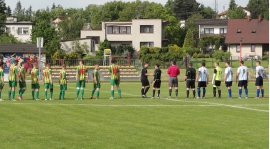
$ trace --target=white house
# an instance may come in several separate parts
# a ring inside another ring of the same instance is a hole
[[[228,10],[226,10],[218,14],[218,18],[221,19],[227,19],[227,16]],[[246,7],[241,7],[246,14],[246,16],[251,16],[251,11]]]
[[[110,42],[112,46],[125,45],[129,45],[133,46],[138,52],[141,46],[149,46],[162,47],[163,43],[163,41],[166,41],[164,29],[165,25],[167,22],[166,20],[158,19],[134,19],[130,22],[102,22],[102,28],[101,30],[97,30],[87,29],[81,30],[81,38],[91,38],[96,41],[92,43],[96,50],[97,49],[97,45],[96,45],[99,41],[103,41],[106,39]]]
[[[203,37],[205,35],[211,35],[216,36],[220,35],[224,37],[226,36],[227,30],[227,26],[228,20],[226,19],[199,19],[195,21],[195,24],[199,25],[199,38]]]
[[[32,29],[35,24],[34,22],[28,21],[18,21],[16,17],[7,17],[6,24],[6,32],[13,35],[19,40],[23,42],[26,42],[31,40],[31,35]]]

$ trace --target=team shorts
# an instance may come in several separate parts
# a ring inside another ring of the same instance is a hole
[[[45,83],[44,86],[45,89],[53,89],[53,84],[47,83]]]
[[[191,89],[195,88],[195,80],[186,80],[186,88],[193,88]]]
[[[60,90],[67,90],[67,84],[61,84],[60,86]]]
[[[26,88],[26,82],[25,81],[23,82],[19,81],[19,87],[22,88]]]
[[[161,84],[161,80],[156,80],[155,82],[154,80],[153,88],[160,88]]]
[[[255,86],[263,86],[263,78],[260,76],[256,78]]]
[[[31,87],[33,89],[39,89],[40,87],[39,83],[35,83],[37,84],[32,84]]]
[[[149,86],[150,85],[148,80],[146,79],[147,80],[144,79],[142,80],[141,81],[142,86]]]
[[[9,87],[17,87],[17,81],[9,81]]]
[[[198,88],[203,87],[207,87],[206,82],[204,81],[199,81],[198,84]]]
[[[110,81],[110,85],[113,86],[115,85],[118,86],[120,85],[120,80],[111,79]]]
[[[170,77],[169,80],[169,87],[178,87],[178,78],[176,77]]]
[[[215,80],[215,84],[218,88],[221,84],[221,81],[217,80]]]
[[[244,85],[244,88],[247,88],[248,85],[247,80],[240,80],[238,83],[238,87],[243,87]]]
[[[101,84],[99,83],[95,83],[94,82],[93,87],[95,91],[96,89],[101,87]]]
[[[76,86],[78,88],[85,88],[85,80],[79,80],[81,81],[77,81]]]
[[[225,82],[226,86],[227,87],[231,87],[232,85],[232,81],[227,81]]]
[[[2,85],[4,84],[0,83],[0,90],[2,90],[4,86]]]

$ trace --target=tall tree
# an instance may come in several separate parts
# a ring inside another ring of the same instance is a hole
[[[51,10],[52,8],[52,10],[56,8],[55,3],[53,3]]]
[[[246,17],[247,16],[242,7],[237,7],[231,10],[228,10],[227,17],[230,19],[241,19]]]
[[[202,3],[199,8],[199,12],[203,17],[205,19],[210,19],[215,18],[217,14],[212,8],[208,6],[209,7],[205,7]]]
[[[77,19],[74,17],[72,17],[71,20],[66,20],[59,22],[58,26],[60,31],[60,36],[61,36],[63,40],[71,39],[75,39],[80,38],[80,32],[82,29],[85,22],[85,20],[77,17]]]
[[[25,17],[24,21],[31,21],[32,17],[32,12],[33,14],[32,10],[32,6],[30,4],[30,6],[25,12]]]
[[[174,3],[174,11],[177,17],[181,20],[185,20],[191,16],[193,14],[198,12],[199,4],[196,0],[175,0]]]
[[[237,8],[237,3],[236,5],[235,0],[230,0],[229,6],[229,10],[235,10],[233,9]]]
[[[10,16],[12,15],[12,11],[9,5],[7,8],[7,15]]]
[[[195,46],[196,42],[194,38],[194,33],[193,35],[194,32],[190,29],[188,29],[187,34],[185,38],[183,47],[190,48],[194,48],[196,45]]]
[[[5,25],[7,14],[6,13],[7,9],[6,4],[4,0],[0,0],[0,36],[5,30]]]
[[[268,10],[269,6],[269,1],[263,0],[249,0],[249,2],[247,6],[251,11],[251,18],[254,19],[258,18],[259,15],[262,15],[263,18],[265,18],[265,14]]]
[[[173,10],[174,8],[174,0],[168,0],[165,5],[165,7],[167,7]]]
[[[14,12],[13,10],[13,15],[17,17],[18,19],[19,20],[24,21],[25,19],[25,10],[26,9],[22,8],[22,6],[20,1],[18,1],[16,5]]]

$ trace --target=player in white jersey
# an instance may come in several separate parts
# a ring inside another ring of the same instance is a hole
[[[264,98],[264,92],[263,83],[264,67],[261,66],[260,63],[261,65],[260,61],[257,61],[256,64],[256,81],[255,85],[257,89],[256,94],[256,98],[259,98],[260,91],[261,89],[262,98]]]
[[[244,62],[242,61],[240,61],[240,67],[238,67],[237,71],[236,80],[236,84],[238,81],[239,93],[238,91],[240,100],[242,97],[242,88],[244,85],[245,93],[245,98],[248,98],[248,87],[247,89],[248,83],[248,76],[249,74],[248,69],[245,65],[244,67]]]
[[[230,68],[230,63],[228,62],[225,63],[226,66],[224,79],[224,83],[225,83],[228,90],[228,93],[230,100],[232,97],[231,87],[232,85],[233,71],[231,67]]]
[[[204,98],[206,93],[206,91],[205,87],[207,86],[209,79],[209,74],[208,70],[205,66],[205,62],[202,62],[202,67],[199,68],[198,73],[196,80],[198,83],[198,89],[197,87],[198,97],[196,98],[201,98],[200,95],[201,90],[200,89],[202,86],[203,90],[203,94],[202,98]]]

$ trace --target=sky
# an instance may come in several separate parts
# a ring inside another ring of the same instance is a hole
[[[48,5],[50,9],[51,8],[53,3],[55,3],[56,7],[59,4],[63,6],[65,8],[84,8],[90,4],[103,4],[110,1],[114,1],[112,0],[20,0],[22,5],[22,7],[27,9],[30,5],[32,6],[32,10],[45,9]],[[218,8],[219,12],[222,12],[224,10],[228,9],[229,4],[230,0],[216,0],[218,4]],[[209,6],[214,9],[214,4],[215,0],[198,0],[196,1],[205,5],[205,6]],[[7,6],[10,6],[12,11],[15,9],[16,4],[19,0],[5,0]],[[236,4],[240,5],[241,6],[246,7],[248,0],[235,0]],[[167,1],[168,0],[148,0],[149,2],[153,2],[160,3],[164,5]],[[134,0],[121,0],[126,2],[131,1],[136,1]],[[143,1],[145,0],[141,0]]]

